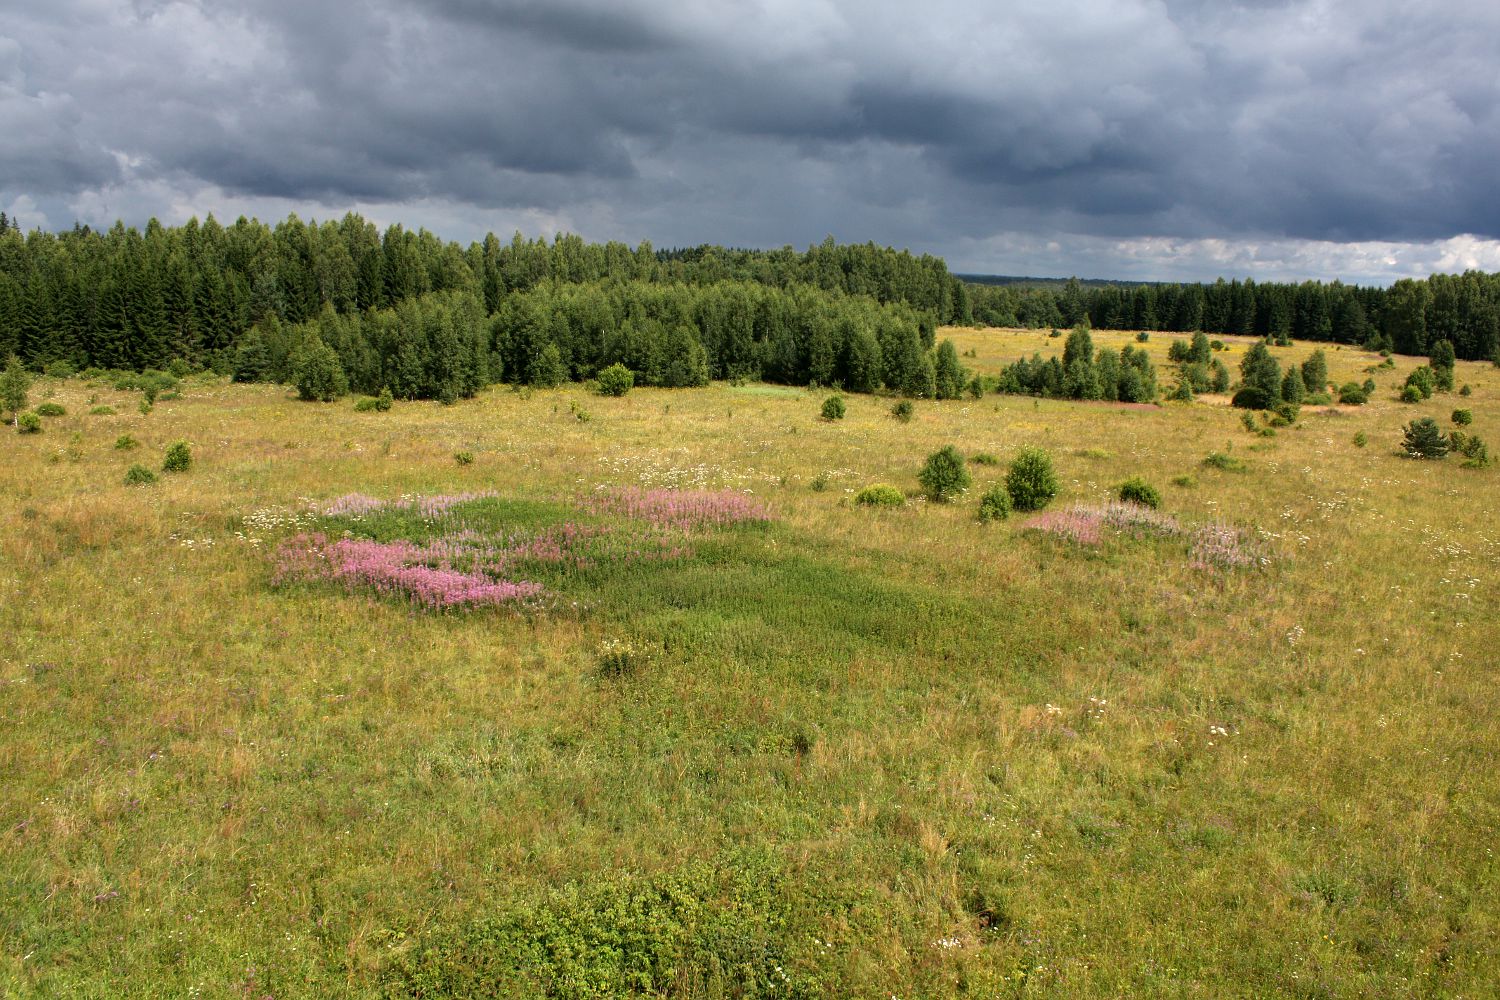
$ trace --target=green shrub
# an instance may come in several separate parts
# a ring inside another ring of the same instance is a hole
[[[1151,335],[1146,331],[1141,331],[1136,334],[1136,341],[1139,343],[1145,343],[1149,341]]]
[[[1423,459],[1440,459],[1445,457],[1449,449],[1449,441],[1432,418],[1420,418],[1408,424],[1404,430],[1402,448],[1409,457]]]
[[[16,414],[16,423],[18,434],[31,434],[40,433],[42,429],[42,420],[35,412],[26,411]]]
[[[918,475],[919,480],[929,498],[937,502],[947,502],[970,486],[972,480],[961,453],[951,444],[929,455]]]
[[[1212,452],[1201,462],[1204,467],[1216,469],[1221,471],[1242,472],[1246,471],[1246,467],[1243,462],[1224,453]]]
[[[162,468],[167,472],[180,472],[187,471],[192,463],[192,457],[187,443],[183,441],[178,441],[171,444],[166,451]]]
[[[556,344],[549,342],[530,360],[527,373],[529,385],[541,388],[554,388],[563,384],[568,378],[567,367],[562,358],[560,350]]]
[[[846,411],[844,399],[838,395],[833,395],[824,400],[821,409],[821,415],[822,419],[830,421],[843,419]]]
[[[44,402],[34,408],[34,412],[39,416],[44,417],[60,417],[66,415],[66,409],[61,405],[54,402]]]
[[[377,411],[379,401],[373,397],[366,397],[358,400],[355,404],[354,408],[355,412],[373,412]]]
[[[1462,465],[1466,468],[1484,468],[1492,463],[1485,444],[1478,436],[1455,431],[1450,437],[1454,449],[1464,458]]]
[[[1013,508],[1013,501],[1007,488],[1002,484],[997,484],[990,487],[981,497],[978,513],[978,517],[981,522],[986,522],[992,520],[1003,520],[1008,518]]]
[[[138,410],[142,416],[148,415],[153,411],[153,403],[148,399],[144,397],[139,401]]]
[[[913,414],[913,403],[908,399],[901,399],[894,403],[891,408],[890,412],[893,417],[899,421],[905,423],[911,421]]]
[[[472,464],[474,460],[474,456],[473,452],[465,450],[461,450],[454,453],[454,458],[457,464],[461,466],[466,466]]]
[[[138,464],[134,464],[128,469],[123,481],[127,485],[148,485],[156,482],[157,477],[150,469]]]
[[[1421,398],[1426,399],[1431,397],[1437,386],[1437,382],[1434,371],[1429,366],[1420,366],[1412,371],[1408,376],[1404,384],[1409,387],[1414,386],[1418,388],[1421,394]]]
[[[1117,495],[1119,500],[1152,508],[1160,508],[1162,500],[1160,492],[1141,477],[1136,476],[1128,479],[1117,487]]]
[[[1023,447],[1011,464],[1006,479],[1006,487],[1011,497],[1014,509],[1021,511],[1042,510],[1057,494],[1060,487],[1050,456],[1046,451],[1035,447]]]
[[[139,447],[139,443],[130,435],[126,434],[118,437],[113,445],[116,450],[132,450]]]
[[[379,394],[377,395],[375,409],[379,412],[387,412],[393,407],[393,398],[390,388],[383,386]]]
[[[1227,350],[1227,345],[1222,340],[1216,339],[1210,340],[1210,346],[1211,350],[1218,352]]]
[[[1464,397],[1469,397],[1472,393],[1472,388],[1469,384],[1465,384],[1459,389],[1459,394]]]
[[[293,380],[301,400],[329,402],[341,397],[348,392],[348,381],[336,352],[319,339],[315,338],[309,343],[304,345],[293,358]]]
[[[1362,431],[1359,431],[1353,437],[1353,442],[1356,447],[1363,448],[1367,446],[1368,440],[1366,433]]]
[[[1273,426],[1290,426],[1296,423],[1299,416],[1299,408],[1297,404],[1284,400],[1273,407],[1274,418],[1271,422]]]
[[[17,414],[27,406],[31,378],[17,356],[13,354],[8,357],[5,369],[0,374],[0,413],[7,412]]]
[[[116,411],[113,407],[106,405],[94,406],[90,411],[90,415],[100,416],[115,415]]]
[[[886,484],[871,484],[860,490],[855,499],[856,503],[861,506],[878,507],[897,507],[905,504],[905,497],[903,493],[893,486]]]
[[[970,397],[975,400],[981,399],[985,390],[985,383],[983,377],[976,375],[968,382],[967,391]]]
[[[1420,386],[1409,384],[1403,387],[1400,398],[1403,403],[1420,403],[1424,398]]]
[[[1252,412],[1247,411],[1242,413],[1241,418],[1242,426],[1248,431],[1252,433],[1258,433],[1261,428]]]
[[[1328,392],[1310,393],[1304,400],[1305,405],[1312,406],[1326,406],[1333,403],[1333,398]]]
[[[616,397],[623,397],[634,385],[635,377],[633,372],[623,364],[616,362],[598,372],[596,376],[597,391],[602,395]]]
[[[1466,426],[1472,424],[1473,417],[1471,411],[1467,409],[1455,409],[1451,416],[1452,421],[1455,425]],[[38,409],[40,413],[40,406]]]
[[[46,376],[61,379],[71,378],[75,373],[74,365],[66,360],[55,360],[45,364],[43,372]]]
[[[999,464],[999,459],[995,456],[987,452],[979,452],[969,456],[968,461],[972,464],[986,466],[995,466]]]
[[[1195,488],[1198,484],[1197,478],[1189,474],[1184,474],[1174,477],[1171,481],[1173,485],[1183,488]]]
[[[180,357],[171,360],[167,367],[167,372],[176,378],[180,379],[189,375],[193,372],[193,368],[192,364]]]

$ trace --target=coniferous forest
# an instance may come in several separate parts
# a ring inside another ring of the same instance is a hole
[[[384,230],[352,213],[337,222],[305,223],[294,215],[273,226],[242,218],[226,228],[211,217],[182,225],[43,233],[0,219],[0,358],[15,354],[30,366],[145,370],[173,365],[210,368],[246,381],[291,381],[306,358],[333,356],[350,390],[452,401],[495,382],[546,384],[589,377],[620,362],[647,385],[690,386],[715,378],[757,378],[791,384],[838,384],[855,392],[887,388],[912,396],[937,392],[934,334],[939,325],[1056,326],[1231,333],[1374,345],[1414,355],[1445,339],[1463,359],[1493,358],[1500,343],[1500,276],[1477,273],[1399,281],[1387,289],[1312,282],[1116,285],[973,285],[960,280],[936,257],[829,240],[806,250],[739,250],[710,246],[662,251],[560,235],[554,241],[486,238],[467,247],[395,224]]]

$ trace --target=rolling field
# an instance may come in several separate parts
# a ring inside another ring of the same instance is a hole
[[[1494,706],[1500,670],[1500,472],[1399,456],[1402,424],[1470,408],[1474,432],[1500,446],[1500,368],[1459,361],[1455,391],[1415,405],[1396,401],[1403,378],[1425,359],[1397,358],[1367,406],[1311,410],[1272,438],[1254,435],[1220,402],[1131,406],[1008,397],[917,403],[909,424],[890,416],[891,398],[849,395],[845,420],[817,419],[826,391],[730,384],[602,398],[579,387],[525,393],[498,387],[454,406],[401,401],[387,414],[298,401],[285,389],[194,378],[144,416],[132,394],[77,380],[39,379],[30,398],[64,406],[39,435],[0,434],[0,995],[27,997],[613,996],[770,997],[1490,997],[1500,976],[1500,731]],[[463,534],[542,589],[495,607],[439,611],[286,568],[309,532],[418,545]],[[1156,484],[1181,531],[1157,536],[1110,530],[1090,544],[1027,528],[1030,514],[982,525],[977,500],[1024,444],[1049,450],[1063,486],[1051,509],[1103,502],[1130,475]],[[876,481],[915,494],[922,459],[945,444],[994,457],[958,502],[869,511],[852,496]],[[950,330],[966,364],[988,375],[1023,354],[1063,351],[1044,331]],[[1204,561],[1189,539],[1212,525],[1234,527],[1250,566]],[[1325,345],[1332,382],[1362,381],[1379,356]],[[162,453],[176,439],[190,444],[193,467],[162,474]],[[132,463],[158,470],[157,484],[125,486]],[[1166,334],[1147,343],[1169,388]],[[1133,334],[1094,332],[1098,347],[1133,344]],[[661,490],[696,491],[686,515]],[[1232,372],[1250,341],[1225,337]],[[1237,459],[1239,471],[1204,466],[1210,452]],[[1311,345],[1272,350],[1300,362]]]

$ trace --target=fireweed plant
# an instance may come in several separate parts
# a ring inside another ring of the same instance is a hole
[[[275,547],[273,581],[278,585],[305,582],[334,583],[351,592],[371,592],[431,609],[509,607],[537,610],[552,606],[556,598],[588,586],[591,578],[643,564],[681,561],[691,556],[695,537],[713,529],[769,522],[769,511],[761,502],[732,490],[601,489],[575,505],[507,499],[492,491],[383,500],[355,492],[314,506],[312,524]]]

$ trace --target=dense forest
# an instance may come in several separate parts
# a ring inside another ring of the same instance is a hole
[[[617,360],[633,367],[647,384],[693,384],[707,377],[761,377],[796,383],[812,381],[919,391],[937,325],[969,318],[968,289],[936,258],[867,245],[838,245],[831,239],[804,252],[736,250],[713,247],[656,251],[649,245],[590,244],[575,236],[503,242],[492,235],[467,247],[395,225],[383,231],[353,213],[336,222],[304,223],[294,215],[273,227],[242,218],[226,228],[212,218],[178,227],[125,228],[23,233],[7,219],[0,231],[0,357],[15,354],[32,367],[164,368],[174,360],[248,378],[287,379],[295,357],[321,344],[335,350],[351,387],[365,392],[388,386],[397,395],[451,398],[493,381],[527,382],[539,377],[583,378]]]
[[[337,222],[305,223],[294,215],[273,226],[242,218],[226,228],[211,217],[179,225],[27,232],[0,216],[0,358],[15,354],[31,367],[130,369],[205,367],[246,380],[289,381],[308,356],[337,360],[339,386],[412,398],[458,399],[494,382],[532,383],[587,378],[614,362],[624,363],[645,384],[672,386],[739,377],[926,395],[936,393],[935,329],[947,323],[1222,332],[1370,344],[1419,355],[1446,338],[1462,358],[1492,358],[1500,341],[1500,276],[1475,273],[1400,281],[1388,289],[1314,283],[1217,282],[1211,285],[978,285],[958,280],[938,258],[868,245],[838,245],[831,238],[806,250],[743,250],[709,246],[668,250],[586,242],[578,236],[502,241],[492,235],[465,248],[424,230],[384,229],[352,213]]]
[[[1492,360],[1500,349],[1500,275],[1470,271],[1460,275],[1436,275],[1424,280],[1401,279],[1388,288],[1350,286],[1339,282],[1263,283],[1219,280],[1212,284],[1099,285],[1072,280],[1058,285],[972,285],[968,299],[973,320],[987,325],[1070,328],[1086,321],[1093,328],[1256,335],[1280,342],[1292,339],[1359,344],[1422,356],[1441,340],[1451,341],[1459,359]]]

